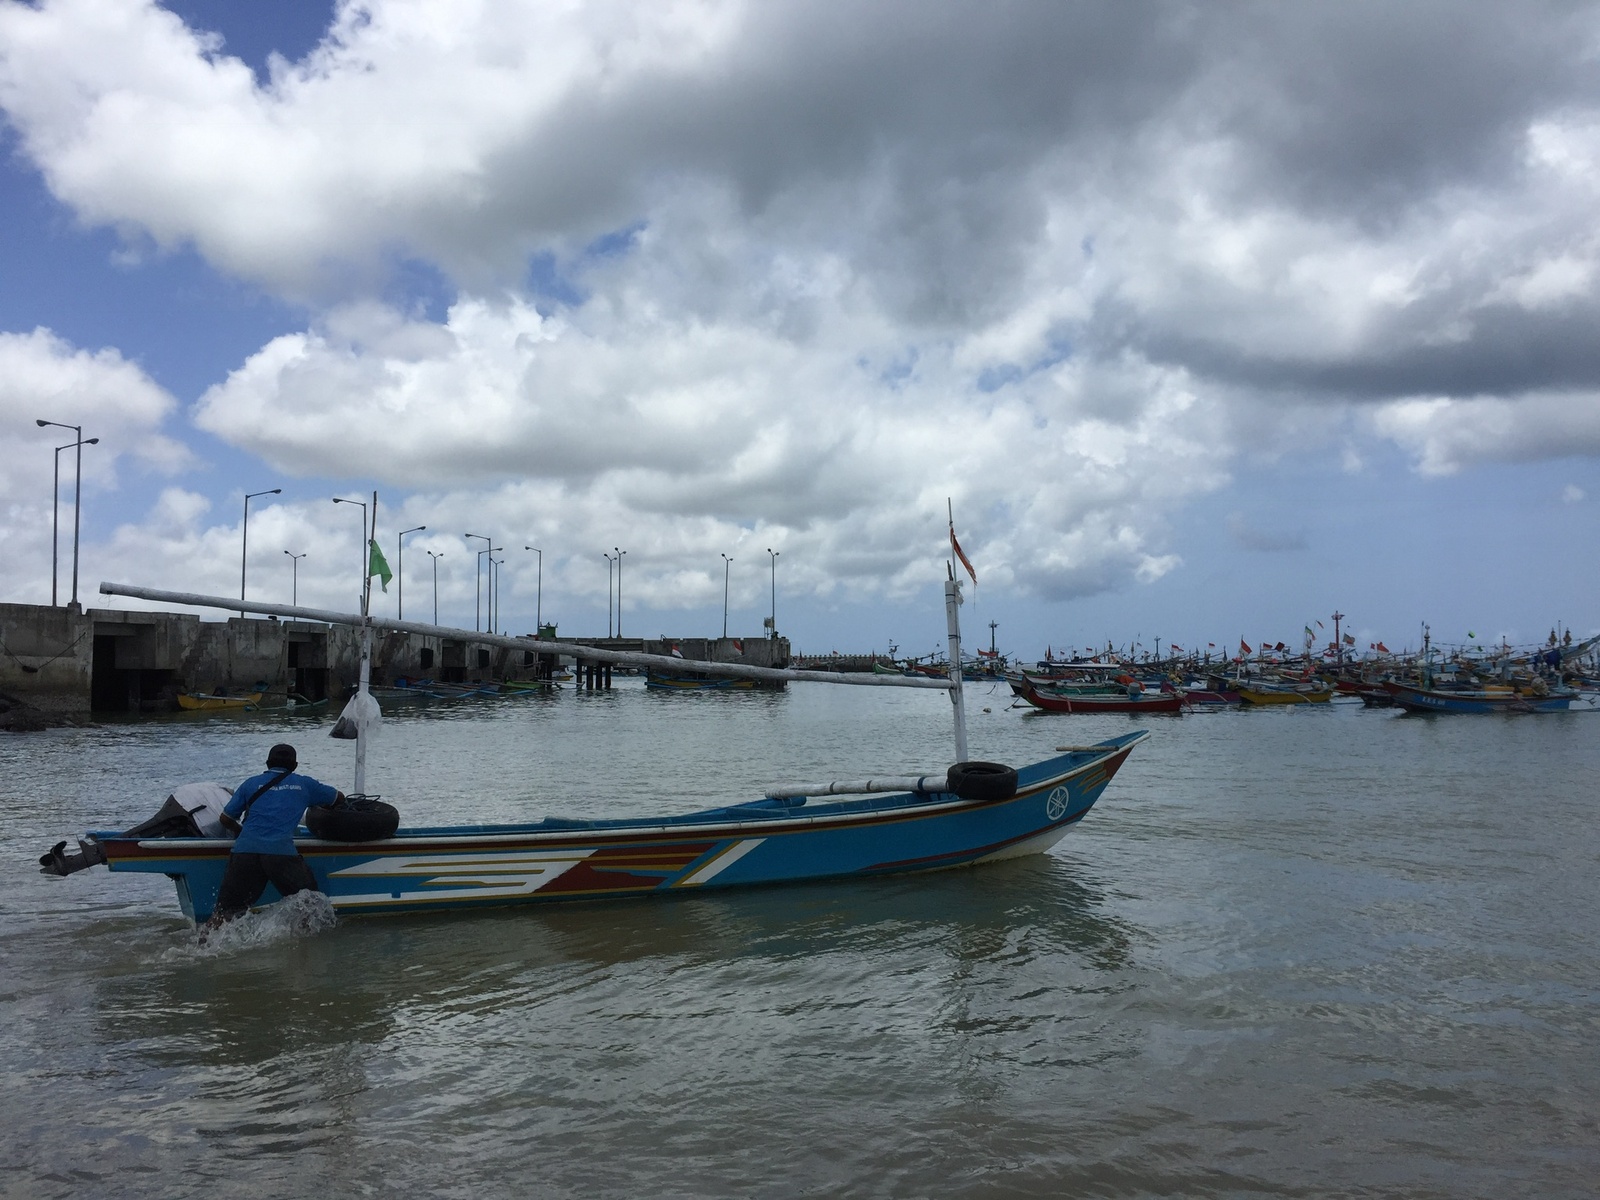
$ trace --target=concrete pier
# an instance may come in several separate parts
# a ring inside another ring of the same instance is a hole
[[[311,701],[341,698],[357,684],[361,636],[356,628],[301,621],[236,617],[206,622],[190,614],[0,604],[0,693],[57,718],[81,718],[93,713],[174,711],[179,693],[264,693],[263,705],[283,704],[292,695]],[[379,687],[402,676],[454,682],[548,679],[563,663],[540,650],[530,634],[526,651],[475,644],[470,638],[446,639],[396,632],[378,633],[373,646],[372,682]],[[562,638],[599,649],[671,655],[676,647],[692,671],[692,659],[782,667],[790,663],[787,639],[682,638],[678,639]],[[610,687],[612,667],[582,660],[574,666],[580,686]]]

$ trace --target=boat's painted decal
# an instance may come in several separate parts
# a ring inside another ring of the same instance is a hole
[[[643,847],[616,847],[599,849],[572,870],[538,889],[541,894],[608,893],[653,890],[701,858],[710,847],[704,841]]]
[[[530,895],[571,870],[589,856],[584,852],[569,852],[561,855],[541,854],[385,856],[329,872],[329,879],[346,878],[420,879],[425,892],[396,887],[384,892],[331,896],[336,908],[403,903],[429,903],[467,899],[503,899]]]
[[[739,840],[725,848],[708,862],[680,881],[674,886],[689,887],[702,885],[731,866],[764,842],[764,838]]]

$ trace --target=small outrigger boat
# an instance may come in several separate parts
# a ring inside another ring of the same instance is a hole
[[[1259,683],[1247,685],[1241,683],[1236,689],[1243,704],[1258,706],[1321,703],[1328,703],[1335,693],[1333,688],[1321,683],[1292,685]]]
[[[675,692],[710,690],[750,690],[758,686],[756,680],[711,676],[696,672],[647,670],[646,675],[646,687],[651,690]]]
[[[1447,689],[1396,683],[1390,685],[1394,705],[1410,712],[1423,712],[1461,714],[1566,712],[1577,694],[1566,690],[1553,690],[1540,694],[1532,692],[1518,692],[1510,688],[1464,689]]]
[[[1423,661],[1420,677],[1414,682],[1389,682],[1385,686],[1392,693],[1394,704],[1409,713],[1482,714],[1497,713],[1543,713],[1568,711],[1573,700],[1580,697],[1576,691],[1558,686],[1553,688],[1539,680],[1522,690],[1503,683],[1452,682],[1450,677],[1436,681],[1432,667],[1431,633],[1425,626]]]
[[[1132,714],[1155,713],[1182,713],[1184,705],[1182,694],[1172,692],[1139,692],[1102,690],[1094,691],[1054,691],[1041,689],[1025,682],[1020,696],[1036,708],[1046,712],[1059,713],[1127,713]]]
[[[468,909],[528,902],[677,894],[713,888],[939,870],[1043,852],[1086,815],[1146,731],[1136,731],[1089,746],[1058,747],[1057,755],[1015,770],[996,763],[968,761],[965,711],[959,672],[945,679],[896,677],[696,662],[700,672],[766,683],[801,681],[943,689],[951,695],[957,763],[925,774],[772,787],[762,799],[671,816],[620,820],[547,819],[529,824],[404,828],[373,841],[338,841],[302,833],[295,842],[336,911],[351,915]],[[163,873],[174,880],[183,913],[199,924],[210,918],[232,845],[207,815],[229,789],[199,784],[176,789],[158,816],[128,831],[97,830],[80,839],[75,853],[60,841],[39,860],[42,873],[63,876],[103,862],[113,872]],[[361,627],[363,651],[360,687],[340,723],[352,722],[357,735],[355,796],[363,790],[368,723],[377,715],[368,687],[372,633],[383,628],[522,648],[524,641],[401,621],[256,602],[252,611]],[[681,669],[679,659],[549,642],[548,652],[659,670]],[[103,584],[100,591],[183,605],[238,609],[239,600]],[[952,572],[945,586],[950,662],[960,664],[959,587]],[[270,886],[262,901],[279,898]]]
[[[181,693],[176,697],[180,709],[187,711],[237,710],[251,709],[259,705],[263,695],[260,691],[235,695],[217,694]]]

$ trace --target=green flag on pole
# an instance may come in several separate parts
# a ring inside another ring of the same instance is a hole
[[[379,576],[383,591],[387,592],[387,586],[392,578],[392,572],[380,548],[375,539],[369,539],[370,552],[368,572],[369,576]]]

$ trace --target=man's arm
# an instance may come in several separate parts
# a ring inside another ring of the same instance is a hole
[[[247,797],[246,789],[251,781],[247,780],[235,790],[219,816],[219,822],[224,829],[236,835],[242,830],[242,823],[240,819]]]
[[[323,807],[331,805],[344,798],[343,794],[333,787],[318,781],[307,781],[314,785],[308,789],[310,796],[307,807]]]

